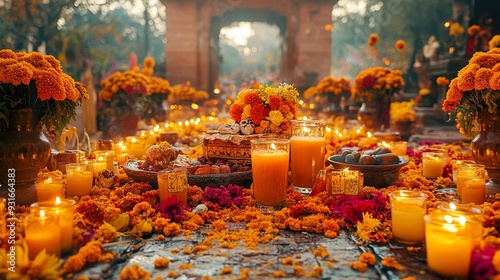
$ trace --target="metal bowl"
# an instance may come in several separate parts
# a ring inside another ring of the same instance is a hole
[[[408,164],[409,160],[405,157],[399,156],[399,163],[395,164],[379,165],[361,165],[349,164],[341,162],[335,161],[331,158],[334,156],[330,156],[328,160],[332,165],[336,169],[342,169],[357,170],[363,173],[364,177],[364,185],[379,188],[387,187],[396,183],[399,178],[400,169],[404,166]]]
[[[202,188],[208,187],[215,187],[226,186],[230,184],[238,185],[247,188],[251,185],[252,179],[252,174],[251,170],[246,172],[236,172],[224,174],[191,175],[188,175],[188,184],[192,186],[195,185]],[[153,187],[157,187],[157,172],[143,170],[139,168],[139,161],[129,161],[122,166],[126,174],[136,182],[145,182],[150,183]]]

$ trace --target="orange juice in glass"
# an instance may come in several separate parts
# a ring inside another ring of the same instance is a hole
[[[285,200],[288,183],[290,140],[277,138],[263,138],[261,139],[255,139],[251,140],[251,156],[253,187],[253,194],[257,203],[263,206],[279,206]]]
[[[292,135],[290,139],[291,175],[291,179],[296,191],[305,195],[310,194],[316,178],[320,170],[324,168],[326,143],[325,136],[326,123],[318,120],[292,120]]]

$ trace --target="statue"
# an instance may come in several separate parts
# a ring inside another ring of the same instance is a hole
[[[423,48],[423,56],[432,64],[436,63],[439,59],[439,49],[440,45],[435,36],[431,35],[428,40],[428,42]]]

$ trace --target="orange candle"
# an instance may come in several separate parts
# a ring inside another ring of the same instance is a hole
[[[484,203],[486,195],[486,185],[485,178],[463,178],[462,181],[462,203],[471,203],[480,204]]]
[[[469,178],[485,178],[485,166],[481,164],[477,164],[473,163],[475,164],[462,164],[458,166],[457,173],[457,182],[456,184],[457,188],[456,193],[457,191],[457,196],[458,198],[462,198],[462,192],[464,179]]]
[[[296,191],[305,194],[310,193],[320,170],[324,168],[326,143],[325,140],[325,133],[326,123],[312,120],[292,120],[292,135],[290,139],[291,179]]]
[[[158,186],[160,201],[162,201],[173,196],[177,197],[178,200],[184,202],[182,203],[187,203],[187,188],[188,184],[187,175],[187,168],[177,168],[173,170],[162,170],[158,172],[157,176],[158,182]]]
[[[253,187],[253,194],[258,204],[266,206],[278,206],[285,200],[288,183],[289,159],[290,140],[286,139],[270,139],[257,139],[251,140],[251,156]]]
[[[55,255],[59,257],[61,254],[61,233],[59,225],[59,216],[52,213],[48,213],[44,210],[40,210],[36,213],[32,213],[26,217],[25,230],[25,237],[29,250],[29,259],[33,261],[38,253],[45,249],[47,254]]]
[[[66,175],[67,193],[67,197],[71,197],[76,196],[80,197],[86,195],[90,195],[93,183],[93,165],[86,163],[72,163],[70,164],[66,164]]]
[[[59,178],[49,178],[42,181],[36,183],[37,201],[41,202],[42,201],[48,201],[55,200],[57,196],[58,197],[64,197],[63,179],[58,177]]]

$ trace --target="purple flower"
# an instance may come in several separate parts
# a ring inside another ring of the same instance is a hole
[[[182,202],[178,200],[176,196],[171,197],[164,200],[156,206],[156,210],[161,213],[162,218],[167,218],[171,220],[171,221],[178,222],[182,221],[183,216],[184,214],[184,210],[188,210],[188,206]]]
[[[489,279],[497,273],[492,263],[493,257],[497,249],[488,247],[483,250],[479,252],[472,252],[471,259],[470,275],[470,279],[479,280],[485,280]]]

